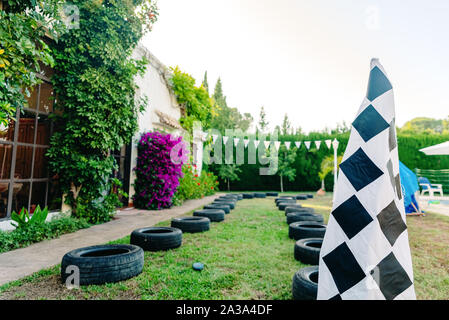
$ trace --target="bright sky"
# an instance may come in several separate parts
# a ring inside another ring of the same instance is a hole
[[[369,73],[370,59],[375,56],[380,59],[393,85],[395,92],[397,125],[402,126],[406,121],[419,116],[442,118],[449,116],[449,103],[446,97],[449,85],[449,47],[447,37],[449,29],[449,1],[445,0],[370,0],[159,0],[160,16],[152,31],[144,40],[144,44],[167,66],[178,65],[201,83],[205,69],[208,71],[209,85],[212,91],[218,77],[222,78],[224,91],[229,105],[237,108],[242,112],[250,112],[257,122],[261,105],[265,107],[271,128],[280,123],[287,112],[294,127],[300,127],[306,132],[336,126],[337,122],[351,123],[365,95]]]

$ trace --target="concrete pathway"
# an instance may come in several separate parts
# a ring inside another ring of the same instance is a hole
[[[152,226],[162,221],[168,220],[175,217],[183,215],[193,210],[212,202],[218,195],[211,196],[196,200],[188,200],[181,206],[158,211],[153,211],[133,209],[129,210],[125,209],[116,214],[115,219],[107,223],[93,226],[87,229],[83,229],[73,233],[63,235],[56,239],[43,241],[32,245],[28,247],[15,250],[0,254],[0,285],[25,277],[43,269],[51,267],[60,263],[64,254],[74,249],[87,246],[102,244],[125,237],[131,233],[135,228]]]

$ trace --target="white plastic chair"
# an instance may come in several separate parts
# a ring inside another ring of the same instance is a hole
[[[440,196],[443,196],[443,193],[442,184],[431,184],[429,180],[427,178],[423,177],[419,177],[418,180],[419,184],[422,188],[421,195],[422,197],[426,192],[430,195],[428,196],[434,197],[434,193],[440,193]]]

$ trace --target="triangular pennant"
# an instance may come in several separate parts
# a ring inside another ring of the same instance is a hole
[[[234,138],[234,146],[237,146],[240,140],[239,138]]]
[[[260,143],[260,141],[258,140],[254,140],[254,144],[256,149],[257,149]]]
[[[230,137],[224,136],[223,137],[223,144],[226,144],[229,138]]]
[[[274,142],[276,150],[280,150],[279,149],[281,142],[280,141],[276,141]]]
[[[325,140],[325,143],[328,149],[332,148],[331,147],[332,140],[328,139],[329,140]]]
[[[335,138],[332,143],[333,148],[337,150],[338,150],[339,142],[336,138]]]
[[[295,141],[295,144],[298,149],[299,149],[301,145],[301,141]]]
[[[248,145],[249,141],[249,139],[244,139],[244,143],[245,149]]]
[[[321,141],[315,141],[315,145],[318,150],[320,149]]]
[[[413,282],[413,270],[407,230],[404,202],[402,198],[398,152],[397,148],[390,149],[392,137],[388,132],[396,128],[391,128],[392,120],[395,116],[394,97],[391,84],[378,60],[372,59],[367,94],[352,125],[348,142],[339,171],[334,196],[333,205],[321,248],[319,260],[317,299],[378,300],[411,300],[416,298]]]
[[[263,141],[265,148],[268,149],[270,145],[271,141]]]
[[[212,134],[213,143],[215,144],[216,141],[218,137],[218,135],[214,134],[213,136]]]
[[[291,143],[292,142],[287,141],[283,143],[285,144],[283,145],[285,145],[287,149],[290,149]]]
[[[304,143],[307,149],[310,149],[311,141],[305,141]]]

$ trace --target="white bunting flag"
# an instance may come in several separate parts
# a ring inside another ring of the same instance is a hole
[[[234,146],[237,146],[240,140],[239,138],[234,138]]]
[[[338,150],[339,142],[339,141],[335,138],[332,143],[333,149]]]
[[[254,140],[255,148],[257,149],[259,145],[260,141],[258,140]]]
[[[245,149],[248,145],[249,141],[249,139],[244,139],[244,143]]]
[[[311,141],[305,141],[304,143],[307,149],[310,149]]]
[[[287,141],[285,142],[284,143],[287,149],[290,149],[291,144],[292,143]]]
[[[399,161],[396,135],[394,98],[392,86],[382,66],[377,59],[372,59],[367,94],[352,125],[349,140],[340,167],[332,210],[328,223],[320,253],[318,280],[318,299],[377,300],[416,299],[413,282],[413,272],[399,170]]]
[[[328,139],[329,140],[325,140],[325,143],[328,149],[332,148],[331,147],[332,140]]]
[[[320,149],[321,141],[315,141],[315,145],[318,151]]]
[[[298,149],[299,149],[301,145],[301,141],[296,141],[295,144]]]
[[[279,149],[281,142],[280,141],[276,141],[274,142],[276,150],[280,150]]]
[[[228,140],[228,137],[227,136],[223,136],[223,144],[226,144]]]
[[[216,141],[218,137],[218,135],[214,134],[213,136],[212,134],[213,143],[215,144]]]
[[[263,141],[265,148],[268,149],[270,145],[270,141]]]

